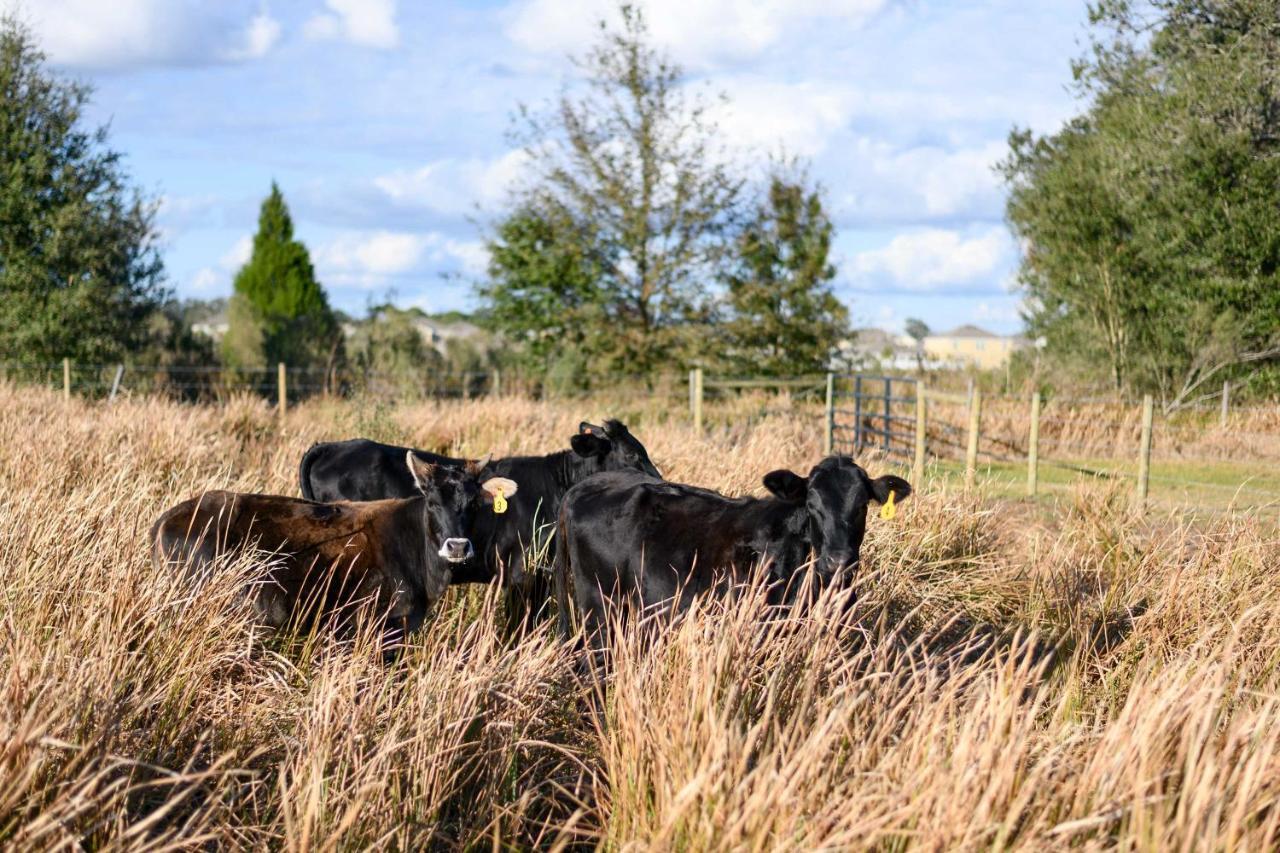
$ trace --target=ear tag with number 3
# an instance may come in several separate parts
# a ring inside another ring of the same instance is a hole
[[[493,511],[497,514],[502,514],[506,512],[508,504],[501,488],[497,488],[493,497]]]
[[[892,520],[896,515],[895,492],[890,489],[888,499],[882,506],[879,514],[881,519],[888,520]]]

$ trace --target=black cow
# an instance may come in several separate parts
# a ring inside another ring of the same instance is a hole
[[[256,550],[271,553],[271,568],[246,591],[257,615],[265,625],[278,630],[291,625],[305,630],[323,618],[349,625],[348,615],[358,606],[369,605],[382,620],[388,638],[401,638],[418,626],[450,583],[452,572],[473,557],[473,547],[465,533],[470,516],[491,504],[495,493],[518,494],[517,484],[506,478],[486,478],[482,484],[477,481],[478,470],[429,464],[406,453],[401,462],[415,484],[415,497],[372,502],[319,503],[290,497],[213,491],[179,504],[161,516],[151,530],[153,561],[159,566],[177,564],[196,575],[206,572],[220,555]]]
[[[554,524],[562,499],[572,486],[600,472],[629,470],[660,478],[644,447],[620,421],[610,419],[602,427],[582,421],[578,433],[569,440],[571,449],[540,456],[518,456],[484,463],[483,476],[504,476],[519,483],[519,491],[503,513],[481,512],[475,515],[467,532],[477,550],[479,558],[454,573],[453,583],[486,583],[500,576],[507,589],[508,632],[514,632],[529,627],[549,599],[547,579],[541,572],[525,572],[525,554],[540,526]],[[403,461],[409,448],[390,446],[364,439],[316,444],[306,452],[299,467],[302,495],[314,500],[367,500],[412,494],[413,484],[404,471]],[[462,466],[465,461],[413,449],[416,457],[439,465]]]
[[[570,633],[569,599],[572,595],[590,636],[605,628],[605,599],[676,611],[686,610],[695,595],[722,592],[747,579],[758,564],[768,566],[772,597],[791,594],[799,586],[797,572],[814,552],[818,586],[850,576],[858,563],[869,503],[904,499],[912,492],[908,482],[890,474],[873,480],[847,456],[830,456],[814,467],[806,479],[788,470],[774,470],[762,479],[772,498],[730,498],[710,490],[657,480],[637,473],[602,474],[574,487],[563,500],[558,523],[559,546],[553,571],[563,631]]]

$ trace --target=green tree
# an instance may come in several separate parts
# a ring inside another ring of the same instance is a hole
[[[931,329],[923,320],[916,318],[907,318],[904,324],[904,332],[916,343],[915,352],[918,370],[924,371],[924,340],[931,334]]]
[[[50,72],[29,31],[12,17],[0,19],[0,227],[0,358],[50,360],[65,357],[88,362],[115,361],[145,346],[152,336],[151,320],[164,298],[162,262],[157,250],[156,203],[131,187],[119,154],[108,147],[107,128],[86,129],[83,114],[92,92],[87,85],[63,79]]]
[[[292,366],[331,366],[343,356],[342,333],[321,286],[316,279],[308,251],[303,243],[294,239],[292,219],[278,186],[273,182],[271,192],[262,204],[251,257],[236,275],[228,312],[229,329],[223,341],[224,359],[229,366],[242,368],[284,362]]]
[[[572,316],[592,371],[647,373],[688,360],[705,346],[713,283],[731,243],[731,226],[741,183],[727,164],[703,97],[690,93],[682,70],[650,46],[643,15],[632,6],[621,6],[621,29],[602,28],[600,42],[577,61],[584,81],[581,90],[565,91],[554,108],[541,115],[522,108],[518,134],[529,156],[531,178],[517,189],[516,230],[531,228],[532,234],[512,234],[504,221],[490,248],[542,242],[549,230],[558,262],[591,274],[589,289],[581,293],[575,280],[566,314]],[[563,293],[524,252],[497,252],[483,293],[513,332],[537,336],[557,328],[552,315]],[[535,308],[527,313],[509,311],[516,298],[533,301]],[[567,249],[559,237],[584,242],[580,250]]]
[[[349,343],[349,354],[353,365],[397,386],[402,392],[413,391],[420,392],[438,377],[444,364],[444,358],[426,342],[417,324],[424,316],[416,309],[402,310],[388,304],[370,307],[367,319],[359,323]]]
[[[904,330],[908,337],[915,341],[918,346],[922,346],[925,339],[930,335],[931,331],[930,327],[924,321],[917,318],[907,318],[904,324]]]
[[[1047,357],[1093,369],[1118,390],[1154,391],[1170,409],[1205,395],[1220,379],[1242,375],[1280,356],[1280,211],[1275,201],[1280,174],[1280,5],[1274,0],[1153,0],[1140,6],[1121,0],[1091,7],[1095,35],[1091,53],[1075,66],[1077,85],[1089,108],[1057,133],[1043,137],[1016,130],[1003,170],[1010,187],[1008,217],[1025,248],[1020,274],[1031,334],[1047,339]]]
[[[803,175],[791,177],[780,174],[771,177],[764,197],[737,236],[735,257],[725,277],[729,318],[724,328],[727,358],[735,369],[743,372],[776,376],[802,374],[825,370],[839,341],[848,333],[848,310],[831,290],[836,270],[829,257],[834,228],[824,208],[820,191],[807,186]]]
[[[483,323],[523,347],[543,373],[566,352],[578,353],[600,345],[594,339],[605,322],[598,285],[604,266],[593,254],[599,248],[594,234],[560,207],[552,204],[539,209],[529,205],[521,206],[498,223],[487,243],[489,257],[488,278],[478,288],[486,307]]]

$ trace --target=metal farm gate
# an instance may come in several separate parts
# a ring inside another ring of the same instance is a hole
[[[911,459],[914,453],[921,400],[919,380],[912,378],[856,374],[843,377],[829,376],[827,414],[828,452],[857,456],[864,450],[878,450],[888,455]]]

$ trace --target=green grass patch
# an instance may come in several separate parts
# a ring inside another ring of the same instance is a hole
[[[1153,508],[1184,508],[1198,512],[1218,513],[1232,511],[1280,511],[1280,470],[1258,464],[1220,460],[1154,460],[1151,465],[1149,485],[1149,505]],[[1039,465],[1037,499],[1052,501],[1084,482],[1123,482],[1136,490],[1138,462],[1099,458],[1070,459],[1042,459]],[[985,492],[1000,497],[1024,499],[1027,495],[1027,463],[995,462],[978,462],[977,478]],[[939,459],[928,467],[929,476],[957,486],[963,483],[964,462]]]

